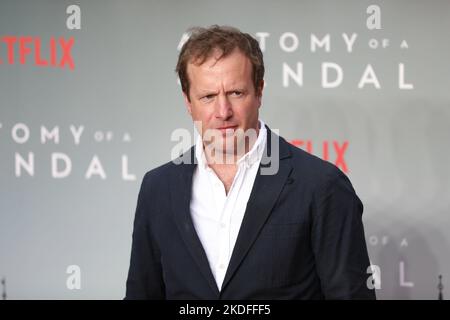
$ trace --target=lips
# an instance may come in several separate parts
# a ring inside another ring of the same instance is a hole
[[[236,126],[227,126],[218,128],[220,130],[232,129],[236,129],[238,127]]]
[[[219,130],[222,134],[227,135],[225,134],[230,134],[234,133],[234,131],[238,128],[237,124],[236,126],[228,126],[217,128],[217,130]]]

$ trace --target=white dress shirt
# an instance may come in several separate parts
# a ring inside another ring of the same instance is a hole
[[[202,140],[199,134],[196,142],[195,153],[198,164],[193,174],[192,195],[190,205],[190,211],[194,226],[205,251],[212,272],[220,291],[244,215],[250,195],[266,144],[267,131],[263,121],[259,119],[260,129],[256,141],[250,150],[241,158],[237,162],[238,169],[227,195],[224,185],[211,168],[207,165]]]

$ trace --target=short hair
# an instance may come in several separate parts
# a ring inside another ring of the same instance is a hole
[[[259,94],[258,90],[264,77],[264,68],[263,55],[257,40],[247,33],[243,33],[239,29],[228,26],[213,25],[207,28],[197,27],[193,27],[189,29],[190,35],[189,39],[184,43],[179,54],[175,71],[177,72],[181,83],[182,90],[190,100],[189,94],[190,86],[187,70],[188,63],[194,63],[197,65],[201,65],[214,53],[218,50],[220,53],[218,60],[230,54],[237,48],[249,59],[252,65],[252,75],[255,93]]]

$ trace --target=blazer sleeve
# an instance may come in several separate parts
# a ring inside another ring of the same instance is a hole
[[[134,299],[165,299],[165,288],[161,263],[161,255],[157,245],[151,232],[150,223],[151,208],[149,203],[151,199],[150,180],[148,172],[142,182],[138,197],[137,205],[135,214],[131,253],[130,264],[126,286],[126,293],[125,300]]]
[[[336,169],[325,180],[314,196],[312,234],[312,246],[323,293],[326,299],[376,299],[374,289],[369,289],[366,282],[371,275],[366,272],[370,264],[366,245],[362,220],[363,205],[354,190],[348,178],[340,170]]]

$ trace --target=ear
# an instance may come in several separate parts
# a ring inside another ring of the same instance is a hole
[[[258,88],[258,96],[259,106],[258,106],[259,108],[262,102],[262,97],[263,91],[265,84],[264,80],[261,80],[260,85]]]
[[[192,107],[191,102],[190,102],[188,97],[185,92],[181,93],[183,94],[185,104],[188,111],[191,116],[192,116]]]

